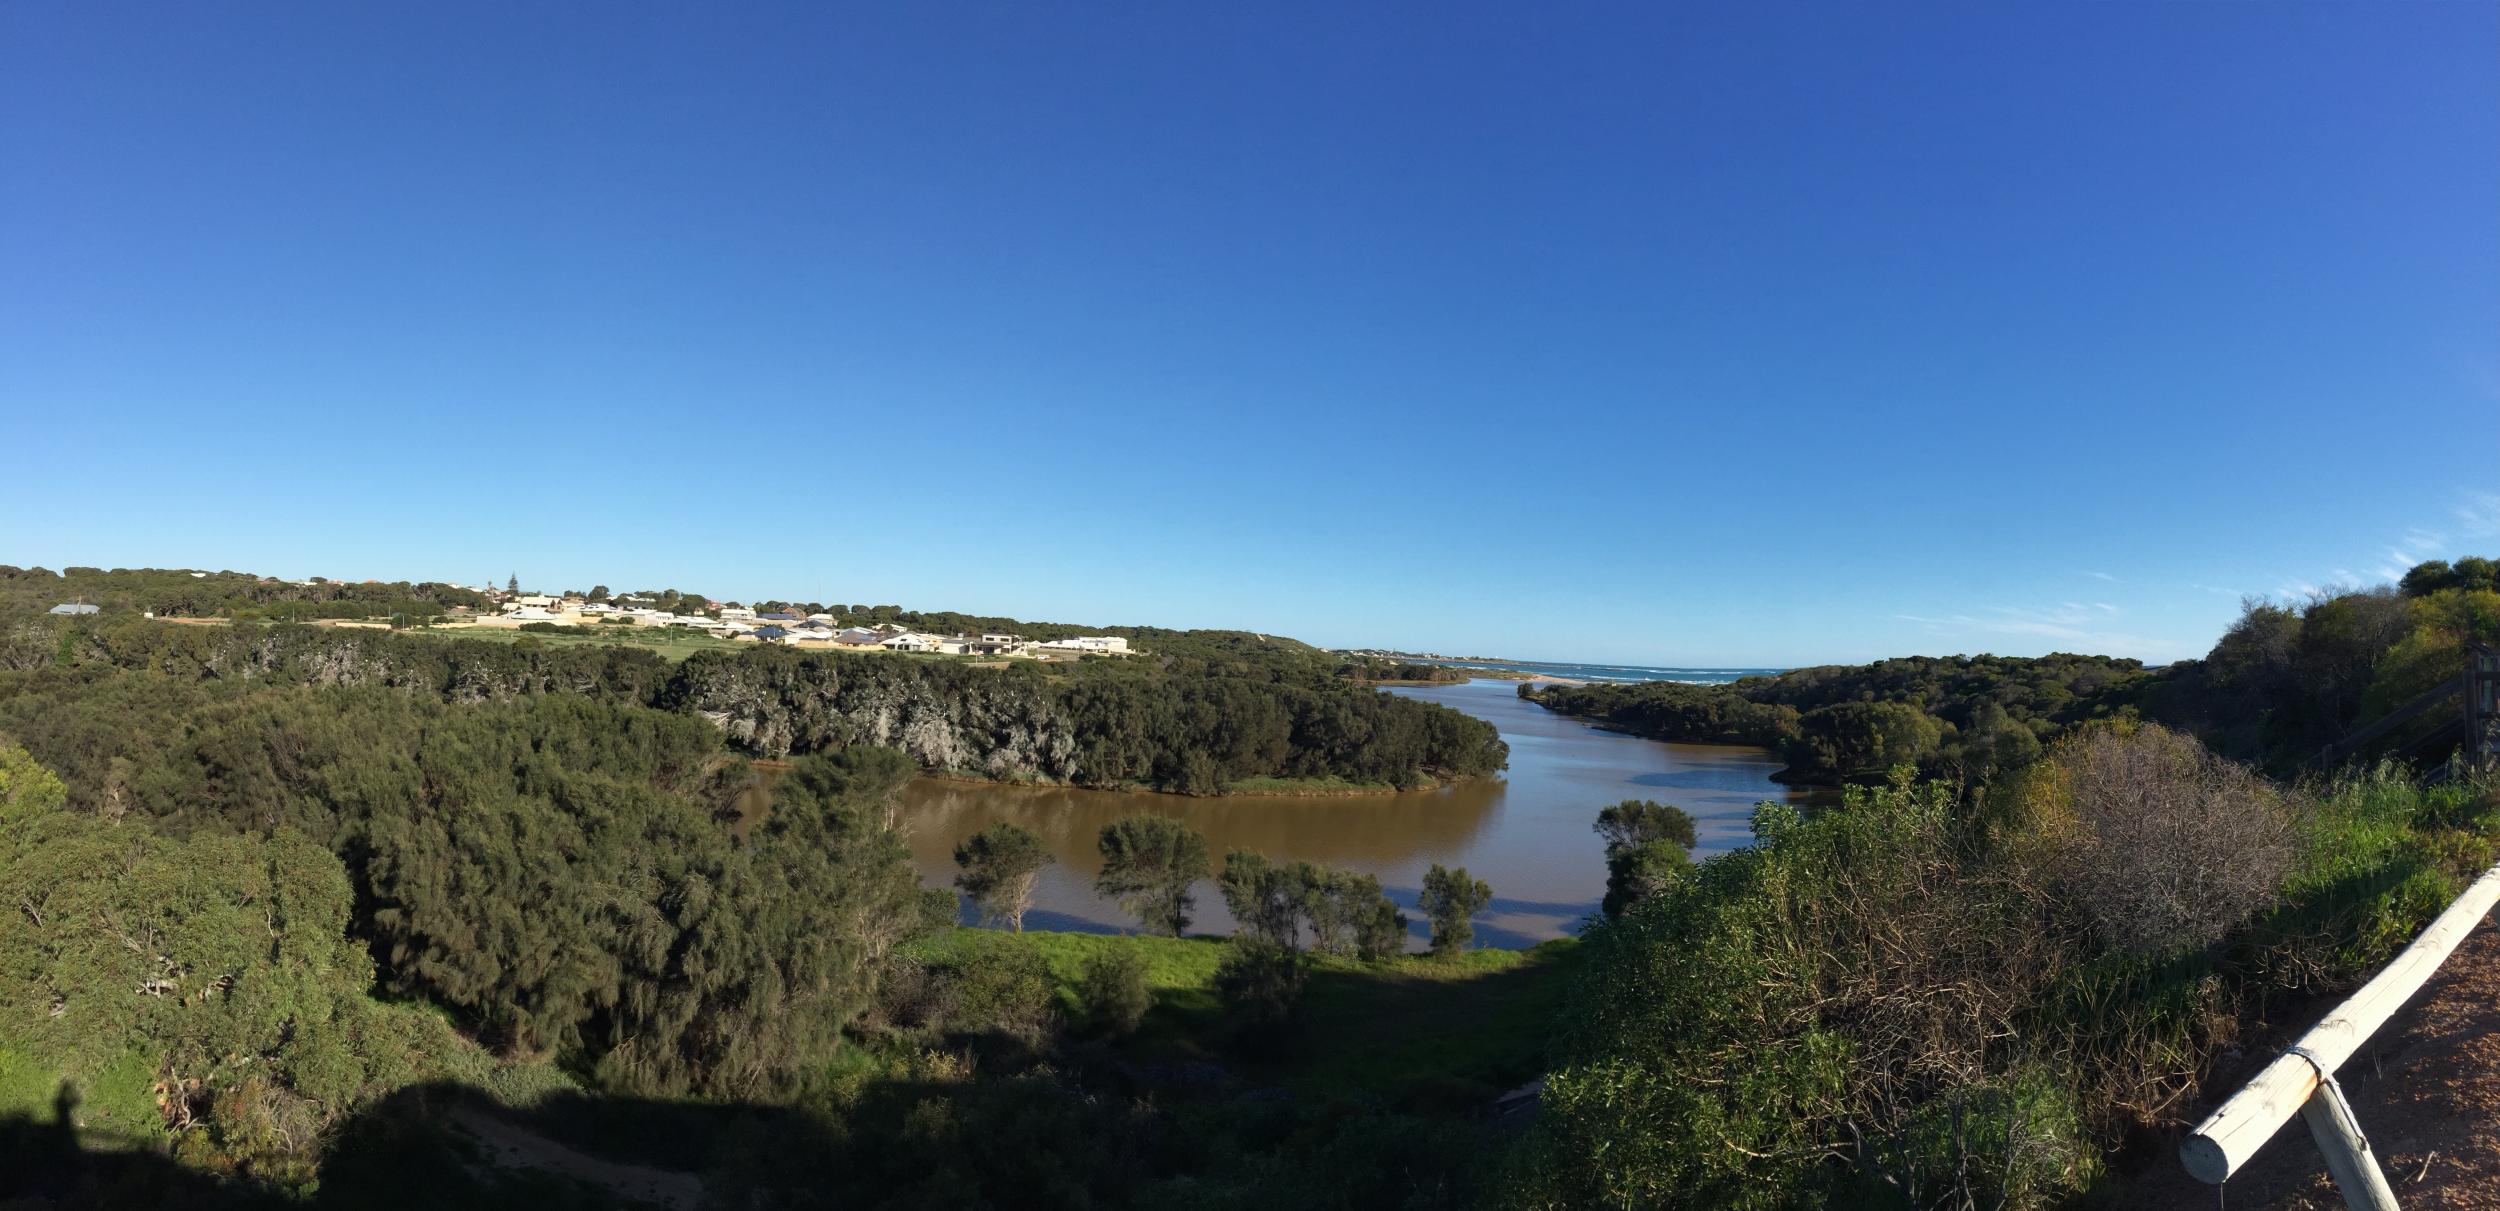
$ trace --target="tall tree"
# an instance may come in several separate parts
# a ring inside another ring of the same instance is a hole
[[[507,592],[517,595],[519,591],[519,584],[516,571],[509,576],[507,584]]]
[[[1140,814],[1104,826],[1098,841],[1105,864],[1095,884],[1099,892],[1113,898],[1148,927],[1182,937],[1194,906],[1193,884],[1210,873],[1210,857],[1205,837],[1176,819]]]
[[[1431,948],[1434,955],[1447,955],[1464,949],[1473,938],[1472,917],[1490,903],[1492,896],[1489,884],[1472,878],[1464,867],[1449,870],[1434,862],[1429,868],[1422,885],[1419,905],[1433,924]]]
[[[1604,839],[1608,876],[1602,910],[1608,918],[1617,917],[1630,906],[1662,889],[1675,872],[1689,864],[1689,854],[1697,839],[1694,819],[1678,807],[1647,800],[1626,800],[1602,810],[1593,828]]]
[[[954,881],[989,923],[1005,922],[1019,934],[1041,870],[1055,860],[1035,833],[1011,823],[1001,822],[970,836],[954,849],[954,859],[962,871]]]
[[[1375,961],[1401,952],[1408,922],[1373,876],[1302,862],[1275,864],[1258,851],[1238,847],[1228,852],[1218,886],[1242,933],[1298,954],[1307,927],[1310,947],[1318,952]]]

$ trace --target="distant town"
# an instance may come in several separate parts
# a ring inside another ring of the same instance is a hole
[[[1389,649],[1359,648],[1333,649],[1343,656],[1415,661],[1474,662],[1491,663],[1516,663],[1508,658],[1477,655],[1451,655],[1429,652],[1413,652]]]
[[[442,628],[524,628],[536,623],[551,626],[631,626],[687,629],[726,639],[821,649],[978,656],[1042,660],[1132,654],[1125,636],[1075,636],[1041,641],[1012,633],[934,634],[891,623],[843,626],[833,614],[756,609],[706,599],[693,611],[681,599],[674,609],[662,609],[653,600],[629,595],[597,600],[597,595],[523,593],[489,586],[480,590],[497,608],[496,612],[454,612]]]

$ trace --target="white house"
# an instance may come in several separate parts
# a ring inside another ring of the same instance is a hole
[[[1123,655],[1130,654],[1127,638],[1112,636],[1093,636],[1089,637],[1074,637],[1043,642],[1039,646],[1046,650],[1065,653]]]
[[[938,644],[934,638],[908,631],[886,637],[878,646],[888,651],[905,652],[929,652],[937,650]]]

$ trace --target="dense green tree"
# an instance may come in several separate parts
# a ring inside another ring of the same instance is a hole
[[[1229,850],[1216,885],[1240,932],[1261,938],[1289,950],[1301,949],[1301,924],[1311,871],[1309,863],[1277,865],[1260,852],[1242,847]]]
[[[66,788],[59,777],[36,761],[25,749],[0,738],[0,824],[19,819],[30,819],[61,809],[67,802]]]
[[[161,1091],[160,1112],[181,1154],[265,1180],[291,1185],[309,1180],[326,1132],[371,1097],[419,1077],[456,1050],[456,1041],[429,1014],[370,1001],[373,961],[346,933],[354,894],[337,858],[291,829],[260,836],[205,834],[177,840],[65,808],[59,783],[12,745],[0,750],[0,904],[0,1005],[12,1050],[76,1086],[90,1085],[132,1055]]]
[[[1260,852],[1238,847],[1229,851],[1217,885],[1242,934],[1296,953],[1308,947],[1321,953],[1378,960],[1401,952],[1408,922],[1374,877],[1303,862],[1276,865]]]
[[[2137,661],[2055,653],[2041,658],[1974,656],[1900,658],[1861,666],[1825,666],[1745,679],[1719,687],[1663,683],[1522,687],[1522,694],[1559,713],[1591,718],[1636,734],[1675,741],[1750,744],[1777,749],[1788,763],[1783,780],[1823,783],[1879,781],[1904,762],[1930,775],[1958,772],[1972,783],[1985,782],[2008,759],[2027,760],[2017,728],[2040,740],[2085,721],[2119,713],[2151,678]]]
[[[2446,560],[2429,560],[2415,565],[2405,573],[2399,582],[2399,590],[2407,597],[2422,597],[2441,590],[2457,587],[2457,575]]]
[[[1601,810],[1593,827],[1603,840],[1608,852],[1631,849],[1654,841],[1670,841],[1688,850],[1697,844],[1696,824],[1691,815],[1678,807],[1649,800],[1628,799]]]
[[[989,923],[1005,922],[1016,932],[1022,932],[1022,924],[1042,868],[1055,861],[1038,835],[1013,823],[1000,822],[970,836],[955,848],[953,857],[961,871],[954,882]]]
[[[1474,937],[1473,916],[1490,904],[1493,895],[1488,883],[1472,878],[1464,867],[1449,870],[1434,862],[1429,868],[1422,883],[1418,904],[1432,924],[1431,950],[1437,955],[1450,955],[1465,949]]]
[[[1376,876],[1338,869],[1322,868],[1309,900],[1307,915],[1316,951],[1326,954],[1379,962],[1404,952],[1408,933],[1408,919],[1385,892]]]
[[[1694,819],[1680,808],[1647,800],[1626,800],[1602,810],[1593,828],[1604,839],[1608,876],[1602,910],[1607,917],[1615,917],[1640,900],[1658,892],[1679,871],[1689,865],[1689,853],[1697,843]]]
[[[1185,932],[1194,903],[1193,884],[1210,873],[1209,853],[1204,836],[1175,818],[1139,814],[1105,825],[1098,840],[1104,864],[1096,883],[1097,891],[1117,901],[1147,928],[1179,937]]]

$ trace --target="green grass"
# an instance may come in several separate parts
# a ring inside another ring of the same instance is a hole
[[[132,1050],[115,1056],[88,1080],[70,1082],[74,1104],[73,1117],[87,1146],[121,1149],[152,1146],[163,1142],[162,1120],[155,1106],[155,1066],[148,1056]],[[49,1124],[56,1118],[56,1102],[64,1081],[58,1070],[16,1049],[0,1048],[0,1116],[21,1116]]]
[[[58,1087],[58,1078],[48,1066],[40,1065],[22,1052],[11,1048],[0,1048],[0,1116],[24,1116],[47,1119],[53,1112],[53,1103]]]
[[[953,930],[906,947],[907,955],[927,961],[958,960],[982,945],[1015,945],[1039,952],[1050,967],[1063,1011],[1073,1013],[1077,1008],[1075,988],[1088,958],[1112,949],[1140,952],[1147,960],[1146,981],[1156,1000],[1145,1034],[1150,1037],[1184,1034],[1213,1021],[1221,1011],[1211,983],[1226,949],[1223,940],[1206,936],[1183,938],[1108,935],[1034,930],[1020,934],[966,928]]]
[[[1526,951],[1474,950],[1446,959],[1412,956],[1377,964],[1322,957],[1315,959],[1297,1030],[1275,1054],[1247,1059],[1227,1052],[1228,1018],[1212,983],[1228,945],[1214,936],[1183,938],[959,929],[907,948],[926,961],[958,960],[980,946],[1019,946],[1041,953],[1056,983],[1063,1010],[1076,1010],[1074,987],[1089,956],[1122,948],[1143,954],[1156,1004],[1138,1034],[1122,1042],[1122,1051],[1144,1062],[1216,1058],[1252,1077],[1320,1098],[1361,1093],[1420,1108],[1477,1107],[1545,1070],[1545,1045],[1580,958],[1576,939],[1557,939]]]
[[[1319,1094],[1363,1090],[1405,1102],[1438,1101],[1480,1104],[1545,1070],[1546,1047],[1580,959],[1577,940],[1564,937],[1525,951],[1478,949],[1446,960],[1420,956],[1374,965],[1324,959],[1308,987],[1303,1008],[1303,1045],[1291,1058],[1288,1084]]]

